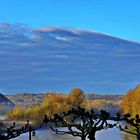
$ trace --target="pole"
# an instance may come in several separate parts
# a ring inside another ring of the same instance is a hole
[[[31,140],[31,134],[32,130],[30,126],[29,127],[29,140]]]

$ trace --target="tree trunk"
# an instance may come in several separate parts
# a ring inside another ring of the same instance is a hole
[[[137,134],[137,140],[140,140],[140,134]]]
[[[95,132],[96,132],[93,128],[92,130],[89,134],[88,136],[89,140],[95,140]]]
[[[86,140],[86,138],[87,137],[83,136],[82,135],[81,140]]]
[[[91,136],[93,137],[89,137],[89,140],[95,140],[95,136]]]

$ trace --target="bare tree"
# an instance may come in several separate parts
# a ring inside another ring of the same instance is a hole
[[[139,115],[136,115],[133,119],[130,114],[120,115],[118,112],[116,116],[112,116],[107,112],[103,110],[99,112],[95,112],[94,110],[86,111],[84,108],[80,107],[76,107],[78,108],[73,108],[70,110],[66,112],[64,112],[60,114],[54,114],[54,118],[48,118],[47,114],[43,120],[43,122],[39,126],[35,128],[30,124],[28,120],[26,124],[25,125],[21,127],[17,127],[15,123],[15,122],[10,126],[8,127],[2,123],[0,125],[0,140],[8,140],[19,136],[24,133],[29,132],[29,140],[31,140],[31,135],[32,131],[33,133],[40,128],[41,128],[44,123],[47,124],[49,123],[51,130],[58,134],[69,134],[75,137],[80,137],[81,139],[82,140],[86,140],[87,137],[90,140],[95,140],[95,133],[104,129],[112,128],[115,126],[119,128],[122,131],[136,136],[138,140],[140,140],[140,120]],[[127,124],[126,126],[123,124]],[[131,128],[133,128],[133,132],[132,130]]]
[[[55,114],[54,113],[54,117],[50,119],[47,118],[47,116],[45,117],[44,122],[52,121],[51,122],[51,126],[50,127],[52,130],[53,131],[58,134],[69,134],[74,136],[75,137],[79,137],[82,139],[80,140],[84,140],[87,138],[90,140],[95,140],[95,136],[96,132],[101,130],[109,128],[114,128],[112,127],[116,126],[117,117],[110,117],[110,114],[107,112],[103,110],[102,109],[99,113],[95,113],[93,110],[87,111],[84,108],[78,107],[75,110],[74,108],[65,113],[64,111],[61,115]],[[116,122],[112,123],[108,120],[116,120],[114,121]],[[64,128],[66,129],[61,129]]]
[[[35,131],[35,130],[39,129],[42,125],[42,124],[38,127],[37,128],[33,128],[30,124],[28,120],[27,119],[27,123],[23,126],[22,127],[16,126],[16,124],[14,121],[13,124],[10,126],[9,127],[2,123],[0,125],[0,140],[7,140],[18,137],[19,136],[24,133],[29,132],[29,140],[31,140],[31,133],[33,132],[34,135]]]

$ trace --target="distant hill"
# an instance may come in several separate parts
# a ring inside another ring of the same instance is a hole
[[[122,100],[124,96],[122,95],[117,95],[113,94],[111,95],[105,94],[107,95],[97,94],[92,93],[84,95],[86,96],[86,99],[93,100],[102,100],[113,101],[117,102],[115,101],[121,101]]]
[[[13,105],[15,104],[11,101],[5,96],[1,93],[0,94],[0,104],[8,104],[6,105],[10,104],[8,105]]]
[[[0,94],[0,115],[1,115],[5,113],[13,108],[14,108],[15,104],[9,99],[1,93]]]
[[[41,94],[41,93],[39,94],[26,93],[22,94],[8,95],[5,96],[7,97],[15,104],[24,106],[29,107],[30,107],[35,104],[40,104],[42,103],[45,96],[45,94]],[[85,94],[85,98],[91,100],[103,100],[115,102],[117,101],[121,101],[123,99],[123,95],[107,95],[97,94],[92,93],[88,94]],[[50,94],[52,93],[47,93]],[[59,94],[61,94],[60,92]]]
[[[8,95],[4,95],[9,99],[16,105],[21,105],[23,107],[31,107],[35,105],[33,104],[41,104],[43,101],[45,94],[41,94],[27,93],[22,93],[24,94],[20,94]]]

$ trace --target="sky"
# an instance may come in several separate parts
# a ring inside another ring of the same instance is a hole
[[[7,23],[5,24],[0,24],[0,75],[5,77],[0,79],[0,88],[7,89],[13,90],[13,94],[17,88],[15,85],[15,90],[11,87],[20,82],[13,82],[13,79],[19,80],[23,79],[26,80],[23,74],[31,76],[30,75],[29,71],[35,70],[34,77],[30,78],[35,84],[41,86],[37,83],[41,83],[36,76],[36,69],[29,68],[29,69],[21,71],[25,59],[27,63],[30,68],[33,63],[34,67],[38,64],[40,69],[41,62],[43,55],[39,55],[38,50],[34,49],[33,53],[30,49],[24,48],[28,43],[32,46],[42,46],[48,43],[41,32],[44,30],[33,30],[33,28],[56,27],[64,27],[78,29],[91,30],[107,34],[124,39],[134,41],[140,43],[140,9],[139,11],[140,4],[140,0],[0,0],[0,23]],[[125,76],[121,81],[114,79],[115,85],[112,84],[112,78],[109,74],[111,81],[100,82],[97,76],[95,87],[99,89],[95,91],[100,91],[101,87],[101,84],[104,84],[103,89],[105,89],[105,85],[109,85],[110,83],[118,89],[118,93],[124,93],[128,89],[134,85],[139,83],[137,75],[139,75],[138,67],[139,66],[139,56],[140,48],[138,43],[137,46],[133,45],[132,44],[133,48],[125,48],[128,46],[124,46],[124,48],[119,48],[117,45],[118,54],[116,57],[117,51],[111,52],[110,54],[114,55],[114,62],[108,62],[112,59],[108,58],[107,64],[113,65],[112,69],[120,72],[118,76],[111,72],[112,76],[116,76],[119,78]],[[35,60],[28,61],[26,60],[32,53],[39,56],[40,60],[33,59]],[[40,33],[42,39],[38,44],[34,42],[35,37],[40,37]],[[99,67],[98,74],[101,74],[103,71],[100,64],[96,64],[97,68]],[[32,82],[27,82],[24,86],[28,85],[34,88],[38,86],[34,86]],[[57,58],[65,49],[65,46],[61,51],[56,53]],[[45,84],[50,82],[45,79],[42,85],[46,90]],[[116,65],[121,64],[121,60],[124,65],[120,65],[124,68],[124,71],[122,69],[116,70],[121,67]],[[62,70],[60,70],[55,74],[60,74],[60,79],[64,79],[61,74]],[[119,88],[121,84],[128,85],[119,91]],[[40,73],[42,77],[44,76],[42,70],[39,69]],[[23,51],[19,54],[19,45]],[[64,42],[64,37],[57,37],[58,40],[63,39]],[[53,63],[53,69],[56,70],[55,65],[57,64]],[[110,87],[106,87],[110,90],[110,94],[115,92],[111,91]],[[110,71],[106,69],[111,67],[104,67],[108,73]],[[49,73],[46,77],[49,78],[50,75],[52,79],[53,78]],[[56,41],[54,39],[50,44],[56,46],[52,43]],[[108,77],[103,73],[104,78],[107,79]],[[123,79],[127,79],[129,77],[128,83]],[[66,71],[66,75],[68,75],[70,71]],[[117,59],[120,63],[115,63]],[[124,72],[127,68],[128,73]],[[55,79],[56,81],[60,80],[55,78],[52,81]],[[60,56],[61,60],[64,56]],[[46,73],[46,68],[43,72]],[[122,54],[119,58],[120,52]],[[67,66],[63,64],[64,68]],[[16,53],[17,57],[13,54]],[[122,56],[125,58],[122,60]],[[99,62],[103,62],[100,59]],[[11,83],[9,82],[11,77]],[[64,80],[63,83],[67,83]],[[92,38],[90,41],[93,42]],[[27,26],[22,26],[22,24]],[[36,33],[32,34],[34,32],[38,32]],[[85,38],[81,40],[82,42]],[[13,52],[16,50],[18,52]],[[85,61],[87,59],[82,59]],[[24,77],[19,77],[22,75]],[[57,86],[56,90],[59,88]],[[100,69],[102,72],[99,72]],[[34,79],[35,76],[36,82]],[[7,85],[8,82],[9,88]],[[47,57],[49,57],[50,53]],[[71,80],[75,80],[74,78]]]
[[[0,22],[16,23],[20,23],[28,25],[37,28],[49,26],[62,26],[72,28],[79,28],[98,31],[122,38],[135,41],[140,42],[140,9],[139,11],[140,4],[140,0],[0,0]]]

